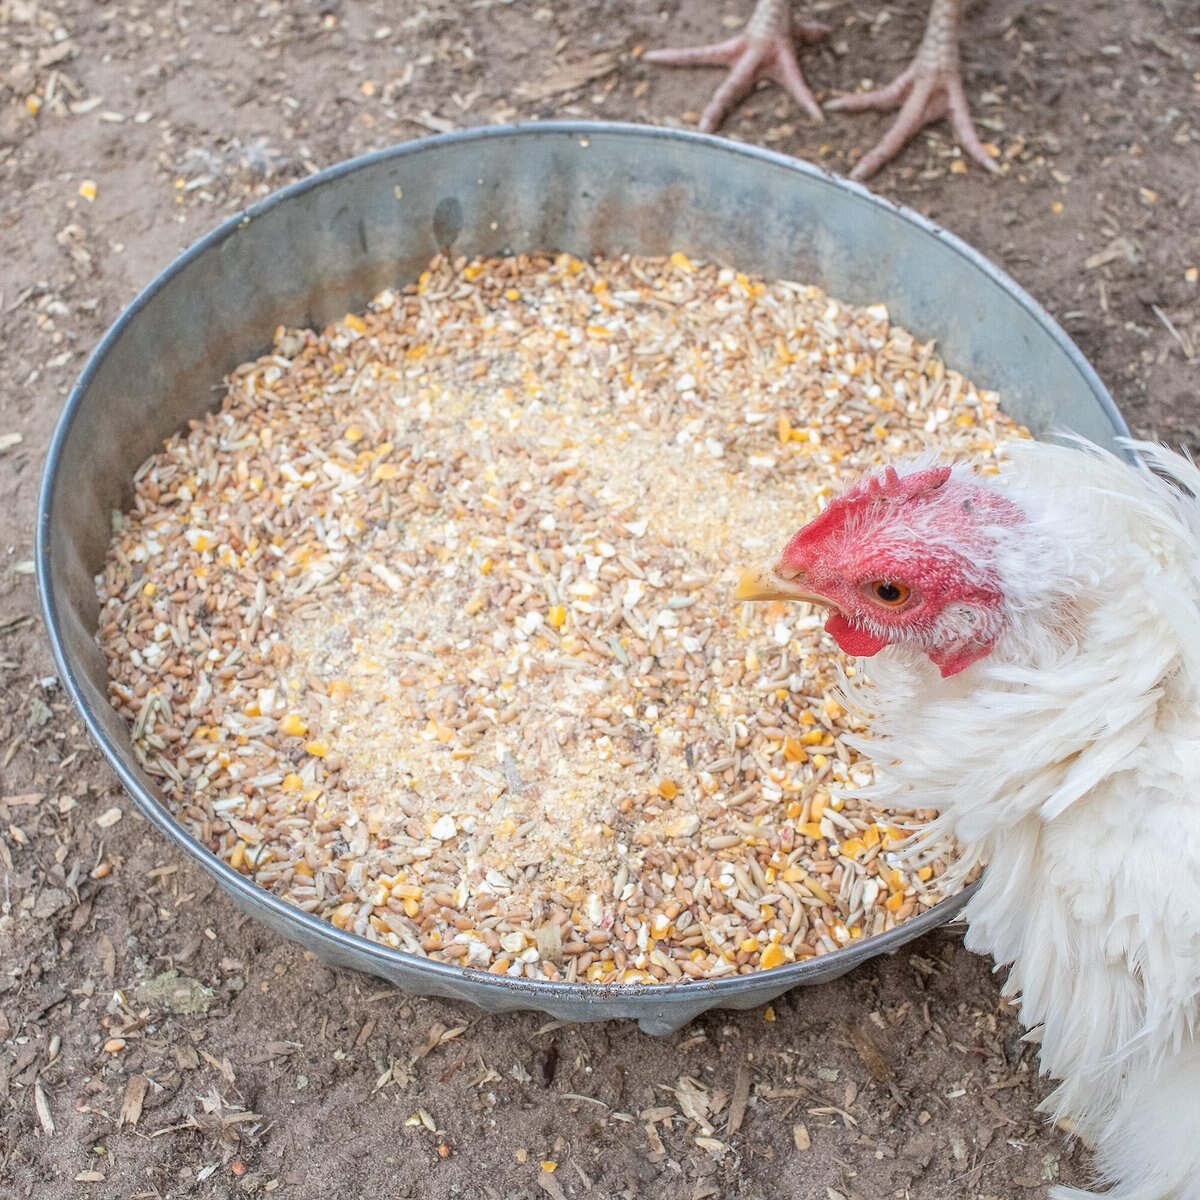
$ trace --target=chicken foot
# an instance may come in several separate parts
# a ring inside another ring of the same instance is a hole
[[[851,172],[852,179],[866,179],[893,158],[922,127],[949,115],[952,127],[966,153],[989,172],[999,171],[977,133],[969,111],[962,78],[959,47],[963,0],[933,0],[925,33],[912,63],[891,84],[859,94],[842,96],[826,103],[829,111],[854,112],[899,109],[896,120],[878,144],[860,159]]]
[[[769,78],[782,85],[813,120],[823,121],[823,114],[804,78],[796,56],[796,38],[808,45],[818,42],[830,33],[828,26],[813,22],[792,23],[789,0],[759,0],[742,32],[726,41],[692,48],[654,50],[643,55],[646,62],[672,66],[718,65],[730,67],[729,73],[713,95],[700,117],[699,128],[708,133],[717,129],[731,109],[751,92],[760,78]]]

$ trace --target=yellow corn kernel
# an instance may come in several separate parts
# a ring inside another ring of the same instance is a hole
[[[796,831],[803,836],[814,840],[818,840],[824,837],[819,824],[815,822],[801,823],[796,827]]]
[[[495,569],[495,563],[493,559],[489,557],[485,557],[481,562],[479,568],[481,574],[488,575]]]
[[[873,824],[863,833],[863,841],[866,848],[871,848],[879,844],[880,838],[879,825]]]
[[[326,742],[319,740],[314,740],[306,743],[304,748],[307,753],[316,757],[325,758],[329,752],[329,748]]]
[[[840,796],[834,796],[829,803],[829,807],[835,812],[840,812],[843,810],[845,803],[844,797]]]
[[[669,801],[674,799],[677,795],[679,790],[677,785],[673,780],[665,779],[658,783],[658,792],[661,797]]]
[[[739,951],[747,953],[753,953],[760,949],[760,944],[757,938],[753,936],[749,936],[739,943]]]
[[[279,725],[280,732],[287,736],[301,737],[308,732],[308,726],[299,713],[289,712],[281,721]]]
[[[375,469],[373,473],[373,479],[379,481],[389,481],[395,479],[399,473],[399,468],[396,464],[390,463],[381,463]]]
[[[786,961],[785,953],[780,943],[771,943],[762,952],[759,962],[760,969],[771,969],[782,964]]]
[[[42,107],[42,99],[36,95],[31,94],[26,97],[25,104],[28,114],[36,116]]]
[[[905,881],[901,871],[897,868],[890,868],[881,872],[881,876],[892,891],[902,890],[905,886]]]
[[[157,592],[157,584],[152,581],[148,581],[143,585],[142,594],[148,597],[153,597]]]
[[[803,805],[797,801],[793,801],[786,807],[786,815],[789,819],[794,820],[798,819],[801,815],[803,811]]]
[[[548,611],[547,618],[549,625],[554,628],[560,628],[565,624],[566,618],[566,610],[564,605],[552,605]]]
[[[820,821],[823,816],[828,804],[828,798],[823,795],[818,795],[812,800],[811,815],[811,821],[815,823]],[[816,758],[822,756],[815,756],[814,762]]]
[[[484,273],[484,268],[482,265],[473,263],[466,266],[463,273],[466,280],[473,281]]]
[[[933,867],[928,865],[920,868],[917,873],[918,878],[923,882],[927,882],[933,877]]]
[[[829,761],[828,757],[822,753],[817,753],[812,756],[811,761],[815,767],[820,768],[826,765]]]
[[[347,697],[351,692],[351,686],[346,681],[335,679],[330,682],[328,686],[327,693],[330,698],[339,699]]]
[[[359,441],[363,436],[363,431],[358,426],[350,425],[344,432],[343,436],[346,441],[352,443]]]
[[[776,1012],[772,1005],[768,1005],[764,1010],[763,1017],[764,1021],[769,1022],[774,1022],[776,1019]]]
[[[905,899],[903,891],[897,891],[888,897],[885,903],[886,908],[894,914],[903,906]]]
[[[688,256],[679,251],[672,253],[669,260],[673,266],[686,272],[690,272],[694,269],[693,264]]]
[[[409,918],[416,918],[420,911],[420,906],[418,900],[409,898],[402,901],[402,906],[405,913]]]
[[[820,744],[825,734],[824,730],[820,728],[816,728],[807,731],[801,735],[800,739],[801,745],[808,746]],[[801,716],[803,722],[804,715],[812,715],[807,713]]]
[[[862,933],[862,927],[856,924],[850,926],[849,931],[850,937],[854,939],[861,937]]]
[[[240,870],[245,860],[246,842],[239,840],[235,845],[228,861],[230,866],[235,870]]]
[[[356,332],[362,334],[366,332],[366,325],[362,318],[355,314],[346,314],[343,321],[346,326]]]
[[[79,195],[90,203],[94,201],[98,194],[98,187],[95,181],[89,179],[85,179],[80,183],[78,191]]]
[[[779,414],[777,421],[777,433],[778,439],[781,444],[786,444],[791,438],[792,429],[789,417],[785,414]]]
[[[506,299],[512,301],[516,301],[521,298],[521,294],[519,290],[515,288],[508,288],[504,293]]]
[[[805,875],[802,881],[809,891],[824,903],[832,906],[833,900],[830,894],[821,883],[811,876]]]
[[[866,849],[865,844],[861,838],[851,838],[841,843],[840,852],[844,855],[851,858],[856,858]]]
[[[795,738],[790,736],[786,736],[783,743],[783,752],[786,760],[792,762],[802,762],[807,760],[808,755],[801,742]]]
[[[286,775],[281,784],[281,790],[285,792],[293,792],[303,790],[303,781],[299,775],[295,773],[290,773]]]

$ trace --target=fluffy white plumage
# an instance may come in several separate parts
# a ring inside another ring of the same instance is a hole
[[[989,656],[945,680],[918,649],[891,647],[869,663],[870,688],[854,687],[851,699],[872,721],[874,758],[897,760],[876,792],[894,804],[937,807],[943,815],[921,837],[933,841],[951,830],[987,868],[967,911],[967,946],[1011,967],[1004,992],[1019,999],[1022,1024],[1040,1034],[1041,1068],[1059,1083],[1042,1108],[1069,1119],[1094,1152],[1108,1200],[1200,1200],[1200,500],[1200,471],[1189,461],[1156,445],[1133,443],[1141,469],[1091,445],[1017,445],[995,486],[1026,515],[996,543],[997,563],[1005,600],[1006,630]],[[1051,1190],[1053,1200],[1081,1200],[1094,1194],[1062,1187]]]

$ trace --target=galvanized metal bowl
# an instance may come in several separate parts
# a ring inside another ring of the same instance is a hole
[[[959,240],[923,218],[817,169],[774,153],[694,133],[609,123],[541,123],[466,131],[409,143],[344,163],[279,192],[214,230],[154,279],[107,332],[67,401],[51,446],[40,497],[36,559],[44,616],[62,682],[122,783],[145,816],[186,855],[208,870],[243,910],[330,962],[382,976],[409,991],[467,1000],[493,1012],[530,1007],[574,1021],[633,1016],[648,1033],[667,1033],[711,1007],[746,1008],[763,1004],[794,986],[830,980],[952,918],[966,901],[960,895],[888,932],[821,957],[755,974],[679,985],[604,987],[507,979],[409,955],[346,933],[262,890],[196,843],[172,818],[154,781],[137,766],[126,727],[107,701],[105,664],[96,642],[98,607],[93,581],[105,558],[112,510],[128,506],[135,469],[171,434],[216,404],[220,380],[236,365],[265,351],[278,324],[310,327],[358,310],[385,287],[414,280],[435,253],[499,255],[525,251],[660,255],[678,251],[771,276],[813,282],[848,303],[885,302],[894,319],[922,338],[936,338],[947,361],[981,385],[1001,391],[1007,412],[1036,431],[1068,428],[1109,446],[1126,427],[1097,375],[1047,314],[1004,274]]]

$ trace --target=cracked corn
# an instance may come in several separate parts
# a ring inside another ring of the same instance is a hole
[[[895,925],[938,900],[954,848],[919,864],[896,857],[897,819],[839,791],[871,783],[872,769],[842,739],[859,728],[832,697],[838,653],[806,608],[731,604],[735,565],[775,547],[847,478],[881,459],[935,442],[991,460],[1014,428],[981,393],[876,308],[848,308],[813,287],[753,278],[676,256],[583,263],[569,256],[433,263],[417,282],[318,332],[280,328],[271,353],[232,372],[224,402],[142,466],[98,585],[112,702],[130,723],[136,752],[195,838],[264,888],[367,939],[503,975],[599,982],[666,982],[750,972],[825,953]]]

